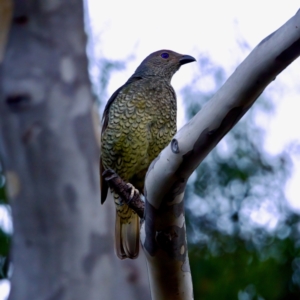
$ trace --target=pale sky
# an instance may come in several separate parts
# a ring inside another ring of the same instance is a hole
[[[93,50],[95,56],[118,60],[125,60],[129,57],[133,57],[128,64],[127,69],[113,73],[109,86],[109,95],[125,82],[144,58],[152,52],[161,49],[169,49],[197,57],[202,52],[207,53],[215,63],[226,69],[228,77],[248,54],[242,51],[237,41],[237,36],[242,37],[252,49],[264,38],[282,25],[297,12],[300,7],[299,2],[294,0],[280,1],[263,0],[257,1],[218,0],[202,1],[191,0],[181,1],[141,1],[131,0],[122,2],[118,0],[107,1],[104,6],[97,0],[88,0],[88,6],[93,32],[93,39],[96,45]],[[276,106],[275,114],[271,115],[258,117],[258,122],[267,131],[265,146],[270,153],[275,154],[281,151],[293,140],[300,141],[299,131],[300,125],[299,113],[300,109],[300,86],[298,82],[300,66],[300,58],[281,74],[277,78],[265,91],[269,94]],[[289,182],[286,190],[287,196],[292,206],[300,211],[300,207],[298,182],[300,182],[300,155],[292,157],[295,167],[293,177]],[[177,92],[192,80],[197,75],[197,64],[190,64],[180,69],[173,79],[172,84]],[[183,110],[179,110],[178,123],[180,128],[185,122]],[[96,67],[92,73],[97,75]],[[178,93],[179,104],[182,100]]]
[[[96,46],[93,50],[94,56],[118,60],[125,60],[132,57],[126,69],[114,73],[109,84],[109,95],[113,92],[128,79],[142,60],[151,52],[161,49],[170,49],[180,53],[189,54],[196,57],[201,53],[208,53],[212,61],[226,69],[228,77],[248,53],[242,52],[236,40],[237,35],[244,38],[252,49],[265,37],[274,31],[295,14],[300,7],[299,2],[295,0],[277,1],[266,0],[254,1],[220,0],[200,1],[193,0],[177,1],[159,0],[145,1],[129,0],[125,1],[117,0],[102,1],[96,0],[87,0],[93,34],[93,39]],[[267,130],[265,146],[267,150],[274,154],[279,152],[294,139],[299,143],[300,113],[300,86],[299,82],[300,60],[298,59],[271,84],[267,90],[276,104],[276,111],[274,115],[266,117],[265,115],[258,119],[260,125]],[[292,206],[300,210],[299,189],[297,184],[300,180],[300,155],[292,157],[296,169],[286,189],[288,198]],[[173,79],[172,84],[177,92],[192,80],[197,75],[197,64],[190,64],[180,69]],[[0,300],[5,299],[9,289],[8,281],[0,281]],[[179,126],[185,122],[182,112],[179,116]],[[91,66],[94,75],[97,76],[97,69]],[[177,100],[182,101],[179,94]]]

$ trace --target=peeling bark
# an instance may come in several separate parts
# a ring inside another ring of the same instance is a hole
[[[177,133],[171,142],[151,165],[146,176],[145,187],[146,208],[145,213],[145,221],[142,231],[142,241],[147,259],[151,287],[152,299],[171,299],[182,300],[193,299],[192,283],[188,259],[183,202],[184,191],[188,178],[199,164],[224,136],[240,119],[248,110],[271,81],[294,60],[300,55],[300,10],[296,15],[280,28],[261,42],[241,64],[211,100],[204,106],[200,112]]]

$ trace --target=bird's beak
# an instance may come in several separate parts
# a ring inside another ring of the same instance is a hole
[[[193,57],[189,55],[183,55],[180,59],[180,61],[179,59],[180,65],[181,65],[196,61],[197,60]]]

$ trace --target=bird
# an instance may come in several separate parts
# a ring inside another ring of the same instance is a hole
[[[102,120],[100,165],[101,201],[102,205],[107,197],[109,187],[102,174],[106,169],[112,169],[127,183],[143,195],[145,175],[151,163],[170,142],[177,131],[177,105],[176,94],[171,84],[172,77],[182,65],[196,61],[195,57],[180,54],[170,50],[160,50],[150,54],[144,59],[127,82],[115,91],[109,99],[104,110]],[[115,239],[115,252],[120,259],[128,258],[133,259],[137,257],[139,252],[139,245],[140,223],[138,215],[111,189],[116,208]]]

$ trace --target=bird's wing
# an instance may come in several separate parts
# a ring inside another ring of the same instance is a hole
[[[102,205],[105,201],[107,196],[108,189],[108,185],[106,181],[104,180],[102,175],[104,171],[104,166],[103,168],[102,159],[100,155],[100,163],[99,167],[100,175],[100,180],[101,196],[101,203]]]
[[[122,89],[127,86],[133,82],[140,80],[143,77],[137,77],[133,76],[129,78],[129,79],[126,83],[115,91],[110,98],[107,103],[104,110],[102,120],[102,124],[101,137],[108,125],[109,119],[109,113],[110,107],[113,102],[117,97]],[[100,176],[101,199],[101,203],[102,205],[105,201],[107,196],[108,189],[108,185],[106,181],[104,179],[102,175],[104,171],[104,167],[102,163],[102,159],[100,154],[100,162],[99,166]]]
[[[102,124],[101,137],[107,127],[109,119],[109,110],[112,103],[117,97],[119,93],[124,86],[125,85],[123,85],[113,93],[113,94],[108,101],[106,105],[103,113]],[[100,163],[99,168],[100,174],[100,178],[101,198],[101,203],[102,205],[105,201],[107,196],[108,189],[108,185],[106,181],[104,179],[102,175],[104,171],[103,163],[102,162],[102,157],[100,153]]]

